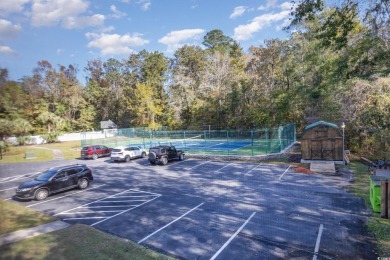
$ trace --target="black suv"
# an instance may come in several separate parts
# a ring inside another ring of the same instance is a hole
[[[81,189],[85,189],[93,179],[92,170],[84,164],[78,164],[76,165],[72,165],[59,167],[55,167],[43,172],[37,177],[33,180],[25,182],[19,185],[16,191],[16,198],[23,199],[30,199],[43,200],[47,198],[50,194],[59,192],[77,187]]]
[[[157,146],[155,147],[150,147],[149,152],[148,159],[151,164],[154,165],[157,163],[161,163],[163,165],[167,164],[168,162],[169,161],[174,159],[183,160],[185,155],[183,151],[182,150],[178,150],[173,146]]]

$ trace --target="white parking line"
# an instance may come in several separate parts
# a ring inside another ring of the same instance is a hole
[[[234,164],[235,163],[230,163],[221,168],[213,172],[216,173],[225,168],[229,166],[230,165]]]
[[[41,172],[35,172],[35,173],[20,175],[8,177],[0,179],[0,183],[3,183],[10,182],[22,179],[29,178],[33,177],[34,176],[39,174]]]
[[[139,207],[157,198],[161,196],[162,195],[158,196],[150,200],[136,206],[137,207],[129,208],[129,209],[122,212],[114,215],[103,220],[97,222],[91,225],[92,226],[94,226],[105,221],[120,215],[134,209]]]
[[[323,224],[320,224],[319,230],[316,242],[315,249],[313,257],[313,260],[316,260],[317,258],[317,254],[319,250],[320,243],[323,230]]]
[[[138,244],[142,243],[143,242],[160,231],[164,229],[170,225],[174,223],[190,213],[198,208],[204,204],[205,203],[200,203],[200,204],[187,212],[174,220],[167,224],[161,228],[152,233],[139,241],[138,240]]]
[[[0,190],[0,192],[6,191],[9,190],[16,189],[18,187],[12,187],[14,188],[3,189],[5,190]]]
[[[207,161],[205,162],[200,164],[193,167],[187,169],[187,170],[191,170],[195,168],[205,164],[211,161]]]
[[[256,213],[257,212],[253,212],[251,215],[240,228],[236,231],[222,247],[216,252],[210,260],[214,260],[229,244],[241,231],[246,225],[250,220]]]
[[[291,167],[292,167],[290,164],[289,166],[279,178],[280,181],[284,175],[290,168]]]
[[[104,184],[96,186],[95,186],[91,188],[85,189],[81,191],[72,193],[70,194],[55,198],[48,200],[43,201],[41,202],[26,206],[27,207],[31,207],[41,204],[49,202],[55,200],[66,197],[83,192],[88,191],[92,189],[93,189],[106,185]]]
[[[244,176],[248,175],[250,173],[263,164],[259,164],[256,166],[248,172],[244,174]]]
[[[93,226],[120,215],[145,204],[161,196],[160,194],[130,189],[91,202],[56,214],[53,216],[64,215],[90,214],[107,213],[119,213],[109,216],[91,216],[87,217],[87,216],[69,218],[65,218],[62,220],[80,220],[99,219],[103,219],[90,225]],[[133,194],[133,197],[138,198],[142,197],[147,198],[142,200],[137,199],[133,200],[127,198],[131,198],[131,196],[123,196],[126,198],[124,200],[120,200],[121,196],[128,194]],[[124,203],[121,205],[108,205],[106,206],[96,205],[100,203]],[[122,208],[122,210],[98,210],[103,208],[109,209],[112,208]],[[86,209],[90,209],[94,212],[85,212]],[[147,193],[141,197],[139,194],[142,193]],[[139,202],[135,206],[133,202]],[[113,198],[115,200],[109,200]],[[126,203],[132,203],[127,205]]]

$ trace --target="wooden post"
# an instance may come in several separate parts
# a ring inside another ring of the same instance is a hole
[[[385,218],[389,219],[390,217],[390,181],[384,180],[382,181],[381,182],[381,218]]]

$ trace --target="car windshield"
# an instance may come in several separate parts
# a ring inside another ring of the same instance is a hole
[[[44,172],[42,172],[39,176],[35,178],[35,180],[42,181],[47,181],[54,176],[57,172],[57,170],[53,170],[51,169],[49,170],[48,170]]]
[[[83,147],[82,150],[88,150],[90,148],[88,147]]]
[[[123,150],[118,148],[117,149],[113,149],[112,152],[121,152]]]

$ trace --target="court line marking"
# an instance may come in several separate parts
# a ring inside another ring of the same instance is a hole
[[[287,172],[292,166],[293,165],[289,165],[289,166],[283,173],[279,178],[280,181],[286,172],[287,174]]]
[[[41,204],[49,202],[55,200],[66,197],[71,196],[75,194],[76,194],[87,191],[100,187],[106,185],[104,184],[101,185],[92,187],[91,188],[82,190],[83,191],[75,192],[70,194],[55,198],[48,200],[47,200],[33,204],[26,206],[27,207],[31,207]]]
[[[313,260],[317,260],[317,256],[319,249],[321,238],[323,230],[323,224],[320,224],[319,230],[316,242],[315,249],[313,257]]]
[[[247,224],[256,213],[257,212],[253,212],[251,215],[244,223],[229,239],[210,259],[210,260],[214,260],[230,243],[241,231]]]
[[[264,164],[259,163],[261,164],[259,164],[252,169],[248,172],[243,175],[245,176],[253,171],[260,166]]]
[[[172,221],[159,229],[147,236],[139,241],[138,240],[138,244],[142,243],[143,242],[160,231],[164,229],[170,225],[174,223],[187,215],[198,208],[204,204],[205,203],[201,203],[192,209],[188,211],[184,214]]]

